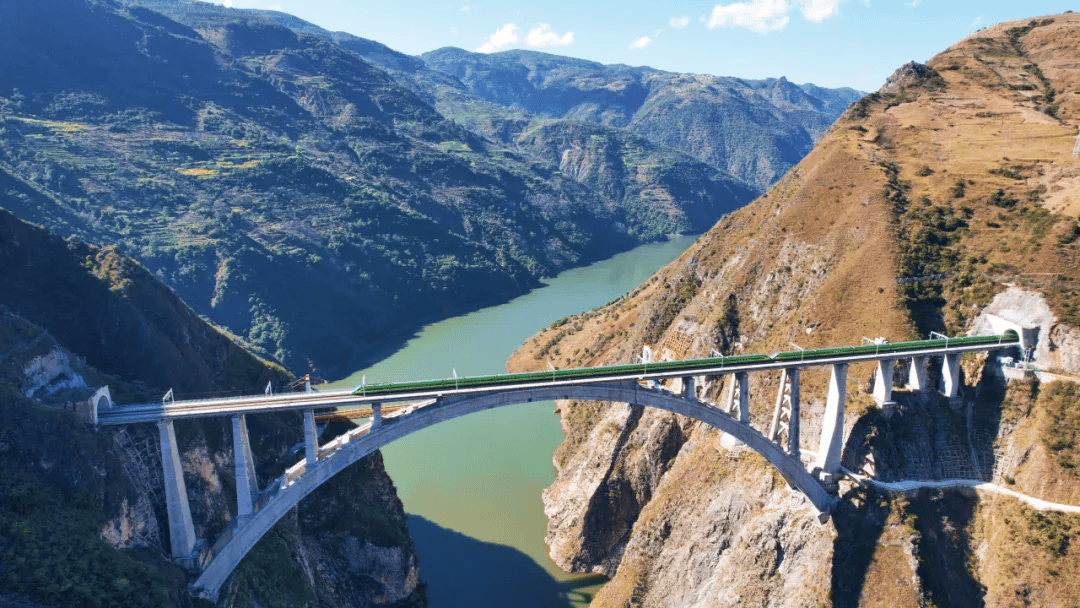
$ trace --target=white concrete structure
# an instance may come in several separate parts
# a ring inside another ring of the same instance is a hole
[[[847,370],[849,362],[893,360],[897,355],[830,349],[813,360],[759,356],[723,359],[687,362],[654,370],[643,364],[640,370],[627,371],[627,367],[588,370],[578,378],[541,381],[535,375],[494,377],[462,389],[454,383],[403,383],[397,391],[383,384],[380,395],[364,395],[364,390],[293,393],[195,401],[171,401],[98,411],[99,425],[157,421],[159,426],[172,558],[185,565],[202,569],[193,588],[202,597],[215,598],[222,584],[258,539],[307,494],[345,467],[382,446],[434,424],[479,411],[526,402],[561,399],[614,401],[658,408],[699,420],[722,431],[725,439],[759,452],[827,518],[836,500],[800,461],[800,367],[829,366],[832,370],[815,467],[825,480],[839,472],[843,441]],[[206,555],[198,555],[202,541],[196,540],[173,425],[176,419],[232,415],[238,515]],[[259,494],[245,415],[300,410],[304,429],[304,457]],[[781,388],[768,438],[751,426],[749,406],[749,371],[782,370]],[[372,407],[372,421],[319,446],[315,409],[359,405]],[[920,390],[927,390],[925,367],[928,356],[945,355],[946,369],[962,352],[989,351],[1012,345],[999,342],[906,349],[914,359],[911,374]],[[717,408],[696,399],[696,375],[731,375],[726,403]],[[669,378],[680,379],[678,393],[644,386]],[[381,405],[385,402],[413,404],[383,416]],[[781,429],[788,433],[787,449],[778,442]],[[958,365],[955,373],[943,372],[959,382]]]
[[[877,367],[875,377],[873,392],[873,397],[879,406],[883,405],[892,400],[893,374],[895,363],[895,359],[882,359],[877,362]]]
[[[255,509],[259,493],[255,471],[254,461],[250,448],[245,415],[232,415],[234,458],[237,494],[237,517],[250,517]]]
[[[816,468],[829,475],[836,475],[840,470],[843,443],[844,418],[846,399],[847,364],[841,363],[832,366],[825,412],[822,421],[822,432],[815,464]]]
[[[925,356],[912,356],[910,366],[908,380],[908,388],[913,391],[917,391],[921,392],[929,390],[927,368],[929,357]]]
[[[181,463],[172,420],[163,420],[158,422],[162,465],[164,473],[164,482],[169,523],[171,557],[175,560],[185,563],[192,561],[196,541]]]

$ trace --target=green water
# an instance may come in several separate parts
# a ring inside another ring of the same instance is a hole
[[[552,454],[563,437],[552,401],[519,405],[470,415],[423,430],[383,449],[387,469],[410,518],[409,528],[417,544],[422,579],[427,583],[431,608],[502,606],[538,607],[584,605],[599,582],[596,577],[566,574],[550,561],[544,541],[546,524],[540,492],[554,481]],[[507,303],[429,325],[397,353],[335,385],[358,385],[364,375],[368,383],[438,378],[501,373],[510,354],[530,336],[560,317],[598,307],[630,291],[691,245],[695,237],[677,237],[665,243],[646,245],[586,267],[569,270],[546,282],[544,286]]]

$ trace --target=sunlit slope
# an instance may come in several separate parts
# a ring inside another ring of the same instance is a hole
[[[624,300],[539,335],[524,350],[539,350],[560,333],[555,361],[625,360],[644,344],[676,346],[673,356],[698,355],[735,342],[735,329],[744,349],[754,345],[820,347],[878,335],[899,339],[935,331],[957,334],[965,329],[974,305],[984,304],[1008,282],[1035,287],[1050,296],[1056,314],[1065,320],[1073,314],[1074,283],[1069,273],[1077,260],[1075,206],[1080,200],[1080,170],[1075,154],[1079,100],[1069,92],[1079,73],[1068,62],[1080,59],[1080,49],[1060,42],[1080,34],[1080,17],[1065,14],[1052,20],[1003,24],[973,35],[930,61],[926,66],[904,66],[881,91],[855,103],[818,146],[766,195],[722,220],[682,256]],[[620,334],[596,349],[597,336]]]
[[[1080,16],[1068,14],[1002,24],[971,35],[927,63],[903,66],[879,92],[853,105],[810,154],[764,196],[722,220],[682,256],[625,297],[594,311],[559,321],[524,344],[507,365],[513,370],[633,361],[648,344],[658,357],[691,358],[716,350],[736,354],[823,347],[883,336],[895,341],[938,332],[961,335],[996,294],[1014,285],[1044,297],[1057,321],[1046,339],[1059,351],[1074,350],[1080,299],[1076,280],[1079,190],[1077,144]],[[743,605],[964,605],[972,600],[999,607],[1030,597],[1033,605],[1069,606],[1077,574],[1076,517],[1038,513],[1005,498],[982,501],[957,493],[904,498],[849,492],[829,527],[817,527],[778,477],[758,461],[725,452],[717,435],[681,420],[624,406],[576,402],[559,404],[567,439],[554,456],[560,477],[544,495],[552,557],[564,567],[613,575],[593,605],[720,605],[736,596]],[[867,394],[872,367],[853,365],[848,374],[848,450],[873,456],[874,469],[896,477],[912,474],[914,454],[944,475],[944,453],[979,453],[1007,468],[1002,483],[1046,500],[1075,501],[1080,479],[1073,471],[1078,438],[1076,393],[1066,384],[980,384],[981,360],[964,362],[970,410],[912,399],[905,412],[887,421]],[[802,436],[804,449],[815,450],[828,374],[810,369],[802,377]],[[767,428],[778,388],[776,376],[751,376],[751,418],[755,428]],[[717,401],[722,384],[713,381],[704,397]],[[599,517],[619,525],[594,526]]]

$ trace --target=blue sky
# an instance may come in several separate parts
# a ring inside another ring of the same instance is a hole
[[[791,81],[833,87],[848,86],[867,91],[876,90],[893,70],[910,60],[925,61],[975,30],[1002,21],[1065,12],[1074,2],[1061,0],[763,0],[680,1],[667,4],[634,0],[605,0],[586,3],[557,0],[406,0],[402,1],[344,0],[219,0],[230,7],[282,10],[323,27],[372,39],[411,55],[447,46],[486,51],[525,48],[609,63],[645,65],[664,70],[753,78],[786,76]]]

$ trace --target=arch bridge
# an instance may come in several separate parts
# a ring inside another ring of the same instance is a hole
[[[931,358],[941,358],[942,394],[955,399],[960,386],[959,359],[963,353],[1014,348],[1020,343],[1015,332],[998,335],[892,343],[880,342],[861,346],[663,362],[643,361],[628,365],[361,386],[351,390],[313,391],[308,384],[306,392],[188,401],[173,401],[171,389],[161,403],[116,407],[108,398],[96,401],[96,420],[101,426],[153,422],[158,423],[172,558],[197,573],[191,589],[194,594],[215,601],[221,586],[251,548],[292,507],[339,471],[383,446],[419,430],[467,414],[520,403],[564,399],[614,401],[661,409],[701,421],[724,432],[727,444],[740,443],[764,456],[792,486],[804,494],[825,521],[837,500],[826,487],[839,470],[842,451],[847,369],[851,363],[873,361],[878,363],[873,395],[880,404],[890,401],[896,361],[910,359],[907,384],[912,390],[928,391],[927,366]],[[213,543],[195,537],[173,424],[178,419],[231,416],[237,493],[237,515]],[[303,412],[304,457],[264,489],[258,488],[245,416],[284,411]],[[800,452],[800,371],[821,365],[832,370],[818,450],[806,466]],[[781,372],[780,387],[769,430],[763,432],[751,426],[749,411],[749,373]],[[338,412],[352,407],[345,415],[370,417],[369,421],[325,443],[319,443],[316,412]],[[706,403],[697,396],[705,378],[729,375],[728,390],[720,405]],[[671,379],[672,391],[659,383]]]

